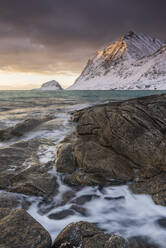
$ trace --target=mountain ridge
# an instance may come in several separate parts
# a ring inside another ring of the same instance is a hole
[[[149,81],[147,85],[147,76],[145,79],[145,86],[142,82],[139,86],[140,79],[143,80],[142,76],[139,72],[148,75],[148,70],[146,70],[147,65],[151,59],[154,60],[153,55],[161,49],[161,53],[166,54],[165,49],[161,48],[166,46],[166,43],[155,38],[151,38],[150,36],[142,34],[137,34],[131,31],[125,35],[121,37],[118,41],[112,43],[104,48],[98,51],[89,59],[87,64],[85,68],[80,76],[71,87],[67,89],[74,90],[100,90],[104,89],[108,90],[115,89],[156,89],[157,86],[160,90],[162,87],[161,85],[155,86],[154,81],[151,88]],[[163,58],[163,62],[165,66],[165,70],[162,67],[162,73],[164,71],[164,81],[166,77],[166,65],[165,63],[166,55]],[[142,69],[139,65],[139,61],[141,63],[143,60]],[[135,67],[138,67],[136,72]],[[161,60],[163,56],[161,54]],[[154,64],[150,66],[156,66]],[[147,62],[148,58],[150,60]],[[159,77],[161,76],[159,72]],[[166,89],[165,85],[164,88]],[[155,83],[158,84],[158,82]]]

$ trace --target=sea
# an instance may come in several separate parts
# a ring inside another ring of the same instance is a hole
[[[137,195],[132,193],[129,189],[127,185],[114,186],[101,188],[96,186],[92,187],[85,187],[78,190],[63,184],[61,177],[54,167],[50,172],[58,178],[58,194],[54,197],[52,201],[43,205],[43,201],[42,197],[33,196],[25,196],[30,203],[27,211],[33,217],[49,232],[52,238],[53,242],[59,233],[65,226],[72,222],[85,221],[94,223],[107,233],[115,233],[126,238],[138,236],[146,237],[159,247],[166,248],[166,225],[160,225],[158,220],[164,220],[166,224],[166,207],[160,206],[155,204],[150,196],[141,194]],[[42,152],[38,150],[38,155],[41,163],[45,163],[55,160],[56,156],[56,148],[59,143],[67,135],[71,133],[75,130],[75,125],[71,120],[70,112],[90,106],[111,102],[152,95],[166,93],[166,91],[65,91],[0,91],[0,130],[13,126],[27,119],[51,115],[55,119],[52,124],[48,123],[37,127],[31,131],[27,132],[21,137],[13,139],[8,141],[0,142],[0,150],[18,141],[35,139],[39,137],[47,139],[54,143],[54,147],[46,147]],[[74,210],[74,214],[67,214],[55,219],[50,219],[50,215],[67,212],[72,207],[73,201],[77,202],[78,208]],[[63,196],[67,192],[72,192],[71,196],[65,204],[60,204],[62,200]],[[18,197],[22,198],[23,194],[9,193]],[[7,193],[1,190],[0,195]],[[77,211],[77,209],[83,209],[86,211]],[[77,199],[86,199],[79,202]]]

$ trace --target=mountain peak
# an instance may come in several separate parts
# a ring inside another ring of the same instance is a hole
[[[122,36],[119,41],[114,42],[109,45],[104,49],[99,51],[97,57],[100,58],[102,54],[103,55],[104,55],[106,60],[113,60],[111,61],[118,59],[124,55],[127,56],[132,59],[137,60],[151,55],[159,50],[164,44],[164,42],[156,38],[153,38],[148,35],[145,35],[141,33],[137,33],[132,31],[129,31],[129,32]]]
[[[131,37],[136,33],[132,31],[130,31],[124,35],[124,39],[130,38]]]
[[[76,81],[73,86],[70,87],[70,89],[85,89],[87,90],[92,89],[96,90],[103,89],[161,89],[165,87],[162,81],[166,79],[166,51],[165,49],[166,43],[156,38],[153,38],[148,35],[132,32],[134,31],[130,31],[124,35],[117,41],[110,44],[106,47],[96,52],[94,56],[90,58],[87,65],[80,76]]]
[[[119,58],[126,57],[133,60],[138,60],[144,57],[150,56],[151,55],[159,50],[164,44],[164,42],[159,40],[160,39],[153,38],[147,35],[142,34],[131,31],[129,31],[129,32],[122,36],[119,40],[112,43],[107,46],[103,49],[100,50],[94,55],[90,58],[89,62],[101,60],[112,62],[119,60]]]

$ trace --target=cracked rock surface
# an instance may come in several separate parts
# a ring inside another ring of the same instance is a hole
[[[116,102],[95,106],[74,112],[72,115],[73,122],[77,122],[77,127],[76,132],[69,137],[65,138],[60,145],[57,163],[57,171],[67,173],[65,180],[68,184],[81,185],[109,184],[113,183],[128,182],[132,182],[131,189],[136,193],[142,193],[151,194],[154,200],[157,204],[166,205],[166,115],[166,94],[162,94],[129,100],[121,102]],[[67,160],[68,153],[70,162],[67,164],[63,162]]]

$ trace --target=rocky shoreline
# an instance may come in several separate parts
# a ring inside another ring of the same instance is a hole
[[[65,182],[76,185],[114,184],[125,183],[130,183],[131,190],[135,193],[151,194],[155,203],[166,206],[166,94],[162,95],[151,96],[120,102],[116,102],[92,107],[74,112],[72,116],[73,121],[77,123],[76,132],[64,139],[59,146],[58,152],[57,171],[66,173]]]
[[[42,197],[44,203],[51,202],[58,193],[58,176],[50,173],[56,165],[56,170],[60,173],[63,183],[79,190],[87,186],[96,186],[103,187],[127,184],[133,192],[137,194],[150,194],[156,204],[166,206],[166,110],[166,94],[162,94],[119,102],[108,103],[72,112],[72,119],[76,124],[76,130],[59,143],[57,151],[57,157],[50,162],[42,163],[37,154],[39,147],[47,146],[53,149],[55,145],[49,140],[41,138],[37,138],[25,141],[18,141],[0,149],[0,190],[5,192],[0,197],[0,248],[38,247],[59,248],[72,248],[76,247],[87,248],[95,247],[100,248],[150,248],[160,248],[145,236],[137,236],[127,239],[122,238],[117,233],[108,234],[94,224],[83,221],[69,224],[58,236],[55,241],[53,239],[53,245],[49,234],[38,222],[27,213],[29,204],[28,197]],[[39,120],[33,119],[27,120],[12,127],[0,131],[0,139],[2,142],[11,140],[16,137],[21,137],[24,132],[28,132],[30,128],[34,128],[44,122],[48,121],[52,121],[52,117],[48,116]],[[84,208],[80,207],[73,201],[72,208],[65,211],[60,215],[71,214],[73,210],[86,215]],[[64,196],[62,204],[66,203],[67,199],[72,198],[72,191]],[[10,192],[22,194],[22,199],[18,199],[17,195],[11,195]],[[52,214],[51,218],[55,220],[62,217]],[[91,198],[85,199],[77,199],[81,204]]]

